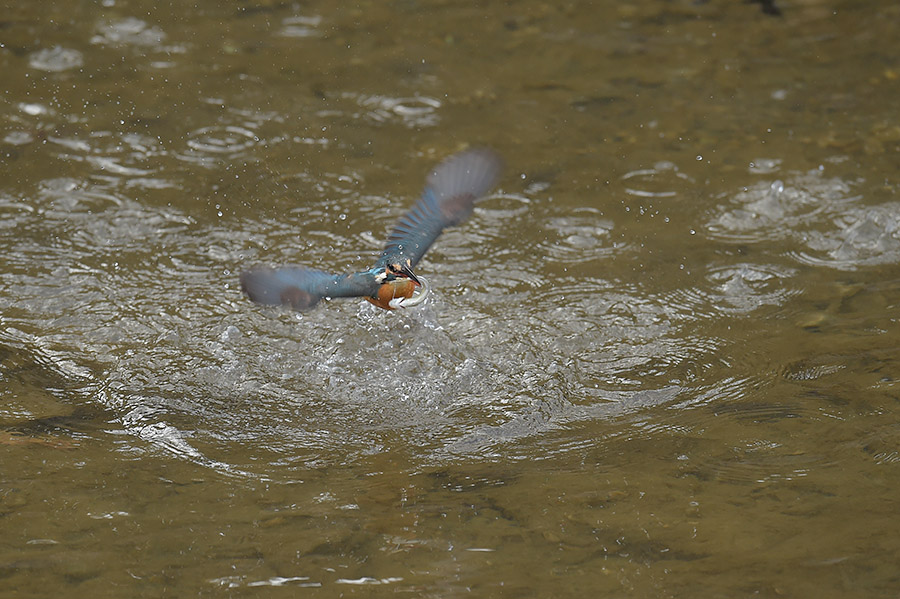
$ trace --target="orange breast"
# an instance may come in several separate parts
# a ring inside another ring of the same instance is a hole
[[[398,279],[382,284],[378,290],[377,297],[366,297],[368,301],[381,308],[387,310],[395,309],[388,304],[392,299],[399,298],[411,298],[417,286],[411,279]]]

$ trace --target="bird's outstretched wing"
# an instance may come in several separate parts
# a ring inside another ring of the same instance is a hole
[[[402,263],[407,260],[413,269],[445,227],[456,225],[464,220],[471,214],[475,202],[486,194],[495,184],[500,174],[502,162],[498,155],[491,150],[482,148],[465,151],[450,157],[436,166],[428,176],[425,189],[421,198],[410,211],[401,218],[390,235],[381,256],[382,261],[396,260]]]
[[[271,305],[289,305],[296,310],[312,309],[322,297],[349,297],[370,296],[377,291],[378,285],[369,273],[355,273],[347,275],[337,275],[301,266],[288,266],[276,268],[261,265],[257,265],[242,273],[240,278],[242,289],[254,302]]]

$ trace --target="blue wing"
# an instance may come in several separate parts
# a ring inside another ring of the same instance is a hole
[[[381,256],[381,262],[396,260],[401,263],[409,260],[410,267],[414,268],[445,227],[456,225],[464,220],[471,214],[475,202],[486,194],[495,184],[499,176],[502,163],[498,155],[491,150],[482,148],[466,151],[452,156],[436,166],[427,178],[426,187],[421,198],[410,211],[401,218],[390,235]]]
[[[240,278],[242,290],[255,302],[270,305],[289,305],[296,310],[309,310],[324,297],[347,297],[370,296],[377,292],[378,286],[370,272],[337,275],[301,266],[290,266],[275,268],[257,265],[242,273]]]

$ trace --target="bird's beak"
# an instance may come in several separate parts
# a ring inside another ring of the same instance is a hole
[[[416,285],[421,287],[422,283],[418,277],[414,274],[409,266],[403,265],[401,263],[399,270],[402,274],[412,280]]]

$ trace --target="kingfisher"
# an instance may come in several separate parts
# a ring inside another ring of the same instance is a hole
[[[347,274],[335,274],[303,266],[270,267],[258,264],[242,273],[240,279],[242,289],[253,302],[270,305],[286,305],[298,311],[311,310],[323,297],[362,297],[381,309],[390,310],[413,305],[424,299],[425,280],[412,271],[444,228],[462,223],[472,212],[475,203],[491,190],[499,178],[502,161],[495,152],[486,148],[475,148],[453,155],[434,167],[427,177],[424,191],[420,199],[395,225],[379,257],[370,269]],[[421,292],[413,299],[417,289]]]

